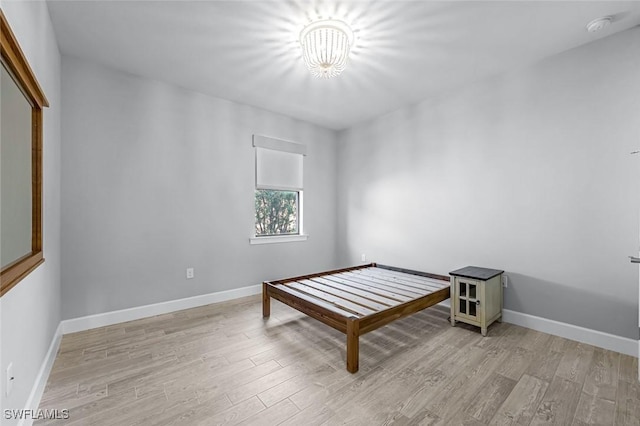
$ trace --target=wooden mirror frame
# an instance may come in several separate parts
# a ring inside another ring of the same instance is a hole
[[[9,26],[4,13],[0,9],[0,30],[1,60],[10,73],[32,107],[32,199],[32,219],[31,252],[21,257],[1,269],[0,276],[0,296],[2,296],[37,267],[44,262],[42,242],[42,115],[43,108],[49,106],[48,102],[29,65],[25,56],[20,47],[14,34]]]

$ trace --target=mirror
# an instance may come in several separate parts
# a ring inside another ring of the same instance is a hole
[[[3,13],[0,9],[0,45],[1,49],[0,84],[0,280],[0,296],[8,291],[44,261],[42,246],[42,110],[48,103]]]
[[[1,240],[0,245],[0,264],[3,269],[31,252],[32,228],[32,198],[31,119],[32,108],[20,89],[4,66],[2,66],[0,80],[0,219]]]

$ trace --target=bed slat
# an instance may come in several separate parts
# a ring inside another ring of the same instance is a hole
[[[355,271],[353,272],[359,274],[383,281],[395,284],[400,284],[409,288],[415,289],[422,292],[427,291],[427,292],[436,291],[444,287],[443,285],[434,281],[428,282],[418,282],[412,281],[402,276],[380,273],[372,267],[371,269]]]
[[[450,281],[450,275],[442,275],[413,270],[374,263],[369,265],[363,265],[366,267],[375,267],[386,270],[400,272],[408,274],[412,276],[421,277],[431,278],[440,281]],[[358,269],[357,267],[353,269]]]
[[[300,281],[300,282],[304,284],[319,290],[339,297],[343,299],[348,300],[369,309],[373,311],[378,311],[383,310],[389,307],[389,305],[382,304],[366,298],[326,285],[316,281],[317,279]]]
[[[397,304],[401,303],[402,300],[390,293],[385,296],[378,291],[374,292],[375,289],[371,288],[364,288],[364,286],[358,286],[335,277],[333,279],[327,278],[321,278],[319,277],[312,280],[315,281],[320,282],[328,286],[361,296],[387,306],[394,306]]]
[[[356,274],[349,272],[350,273],[340,274],[341,277],[383,289],[403,295],[412,299],[422,296],[428,293],[428,291],[408,287],[398,283],[394,283],[361,274]]]
[[[426,277],[419,276],[386,269],[377,267],[356,270],[355,272],[362,271],[368,271],[379,274],[382,277],[389,277],[401,280],[405,282],[419,285],[434,286],[440,288],[444,285],[448,285],[451,280]]]
[[[352,280],[344,278],[339,277],[335,275],[326,276],[326,280],[334,281],[345,285],[346,286],[362,289],[364,291],[370,292],[373,294],[379,295],[389,299],[401,302],[411,300],[411,297],[382,289],[378,287],[366,284]]]
[[[375,311],[341,298],[319,290],[313,288],[299,282],[291,282],[284,284],[287,288],[294,289],[327,303],[334,305],[342,310],[350,312],[350,316],[362,317],[377,312]]]
[[[393,286],[398,286],[409,291],[417,292],[418,294],[423,295],[433,291],[438,290],[443,287],[437,287],[432,284],[430,286],[411,282],[407,282],[401,279],[375,273],[367,273],[358,271],[355,275],[359,275],[368,278],[377,282],[382,283]]]
[[[370,267],[353,271],[361,271],[376,274],[381,277],[389,277],[401,280],[410,283],[421,285],[435,285],[440,286],[441,283],[446,282],[450,282],[450,280],[446,280],[434,278],[420,276],[382,268],[376,267]]]

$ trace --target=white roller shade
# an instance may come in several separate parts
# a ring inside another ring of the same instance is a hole
[[[273,189],[299,191],[303,190],[303,155],[305,151],[305,146],[300,144],[254,135],[254,144],[256,152],[256,189]]]

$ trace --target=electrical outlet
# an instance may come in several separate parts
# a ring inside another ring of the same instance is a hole
[[[361,260],[362,262],[366,262],[366,254],[362,254],[361,256]]]
[[[186,271],[186,278],[189,279],[193,279],[194,277],[194,268],[187,268]]]
[[[13,364],[9,363],[6,370],[6,396],[9,397],[12,391],[13,385],[15,378],[13,372]]]
[[[508,286],[508,279],[507,275],[503,275],[502,278],[502,284],[504,288],[507,288]]]

